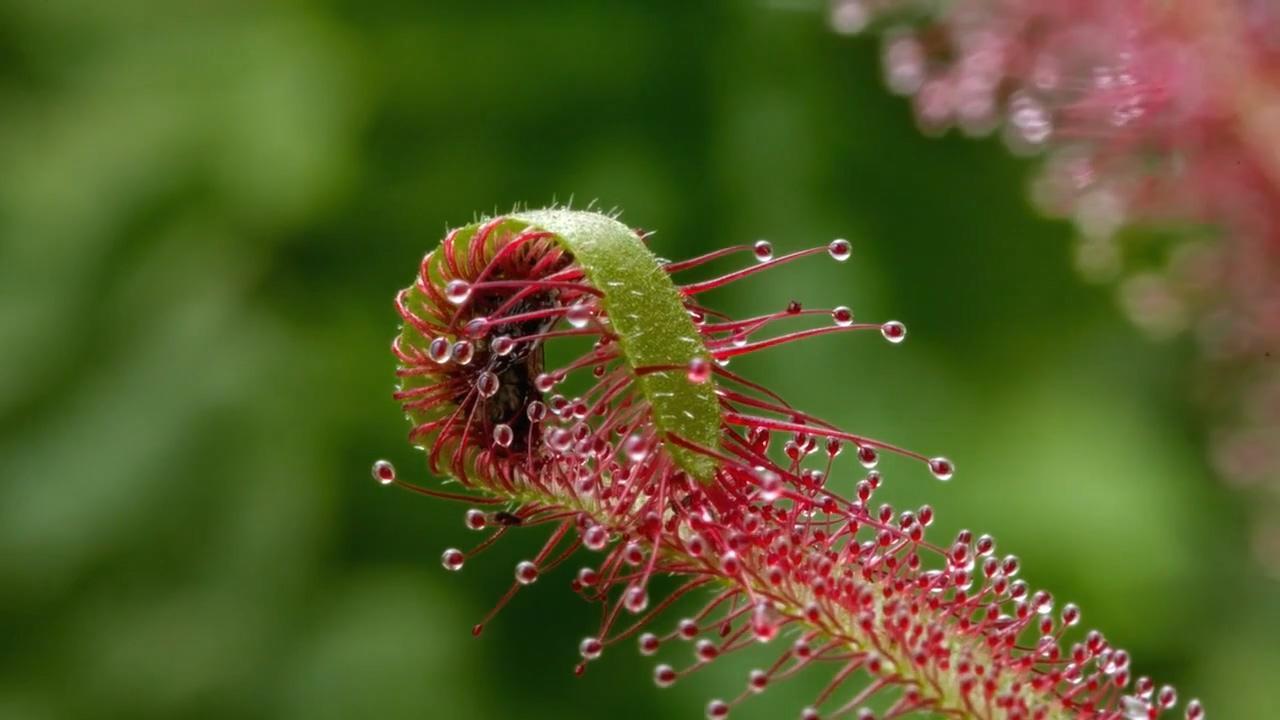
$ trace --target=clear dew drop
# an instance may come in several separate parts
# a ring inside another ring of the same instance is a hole
[[[896,344],[900,343],[906,338],[906,328],[900,321],[888,321],[881,325],[881,333],[884,338],[890,342]]]
[[[762,239],[755,242],[752,249],[755,257],[759,262],[767,262],[773,258],[773,248],[770,242]]]
[[[600,551],[607,545],[609,538],[609,533],[605,528],[599,525],[591,525],[582,532],[583,544],[588,550],[595,551]]]
[[[1081,616],[1081,612],[1078,606],[1072,603],[1068,603],[1063,609],[1061,615],[1061,619],[1064,626],[1071,627],[1079,623]]]
[[[396,471],[391,462],[381,458],[373,463],[371,473],[373,478],[381,485],[389,485],[395,482],[396,478]]]
[[[694,654],[698,661],[705,663],[715,660],[719,655],[719,648],[711,640],[703,638],[697,641],[695,644]]]
[[[464,331],[467,336],[474,339],[482,338],[488,333],[489,327],[489,322],[487,318],[483,317],[477,317],[468,321],[464,327]]]
[[[510,336],[504,335],[500,335],[492,339],[490,346],[493,353],[500,357],[505,357],[509,355],[513,352],[516,343]]]
[[[845,306],[838,306],[832,310],[832,317],[835,324],[841,327],[847,327],[853,324],[854,318],[852,310]]]
[[[603,644],[598,638],[592,637],[587,637],[582,640],[579,646],[579,652],[584,659],[589,661],[597,659],[601,656],[603,649]]]
[[[706,358],[696,357],[689,362],[687,373],[687,377],[690,382],[697,384],[701,384],[705,383],[710,379],[712,371],[711,364]]]
[[[464,523],[467,528],[476,531],[484,530],[488,524],[488,515],[481,510],[472,508],[466,511],[464,518]]]
[[[465,556],[463,552],[455,548],[449,548],[442,553],[441,560],[442,566],[447,570],[455,572],[461,570],[465,561]]]
[[[571,448],[573,440],[572,435],[569,431],[563,428],[555,428],[548,436],[547,441],[549,446],[555,451],[559,453],[565,453]]]
[[[952,462],[944,457],[936,457],[931,459],[928,463],[930,471],[937,480],[944,481],[948,481],[954,476],[954,466]]]
[[[633,567],[638,566],[644,562],[645,555],[640,545],[636,541],[631,541],[626,544],[623,550],[622,557],[623,561]]]
[[[546,405],[540,401],[531,401],[526,408],[526,415],[531,422],[539,422],[546,416]]]
[[[460,305],[464,303],[469,299],[472,289],[470,283],[460,279],[456,279],[449,282],[446,286],[445,294],[447,299],[452,303],[456,305]]]
[[[762,601],[757,603],[752,612],[751,622],[753,634],[758,642],[765,643],[772,641],[778,635],[778,624],[777,611],[767,602]]]
[[[877,452],[874,448],[867,446],[859,446],[857,452],[858,458],[863,467],[870,469],[876,467],[879,460],[879,456]]]
[[[511,427],[506,424],[499,424],[494,426],[493,433],[493,437],[494,441],[499,447],[506,448],[510,447],[514,439],[514,433]]]
[[[638,640],[639,651],[642,655],[649,656],[655,655],[659,648],[661,643],[659,639],[655,634],[646,632],[641,635]]]
[[[720,558],[720,565],[724,572],[732,576],[736,576],[741,569],[741,561],[734,550],[728,550],[723,553]]]
[[[497,375],[490,371],[484,371],[479,376],[476,383],[476,389],[480,396],[484,398],[490,398],[497,394],[500,388],[500,381]]]
[[[623,604],[626,609],[633,614],[638,614],[644,611],[648,607],[649,601],[648,593],[644,587],[637,585],[631,585],[625,592],[623,600]]]
[[[453,358],[458,364],[463,365],[469,364],[474,356],[474,348],[471,342],[466,340],[460,340],[453,344],[452,352]]]
[[[580,329],[587,326],[594,314],[594,309],[589,305],[580,303],[570,306],[567,310],[565,316],[570,325]]]
[[[646,459],[649,453],[648,443],[643,436],[633,434],[628,437],[624,444],[624,451],[626,455],[632,462],[639,463]]]
[[[440,337],[433,339],[428,348],[428,355],[430,359],[438,364],[444,364],[449,362],[452,357],[453,350],[453,346],[447,338]]]
[[[523,585],[530,585],[538,579],[539,572],[537,567],[532,561],[520,561],[516,566],[514,575],[517,582]]]
[[[834,259],[839,262],[847,261],[851,255],[851,245],[849,241],[841,237],[830,242],[828,246],[828,254]]]

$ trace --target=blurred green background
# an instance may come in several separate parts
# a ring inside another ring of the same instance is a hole
[[[541,538],[525,533],[451,576],[437,562],[442,547],[471,543],[457,508],[375,486],[368,464],[385,455],[412,479],[426,475],[392,399],[393,294],[448,227],[514,204],[574,200],[625,209],[624,221],[656,230],[655,249],[671,258],[766,236],[780,251],[850,237],[856,260],[845,265],[815,260],[720,294],[716,303],[735,312],[774,310],[793,298],[815,305],[849,304],[862,319],[906,321],[910,341],[896,348],[870,335],[842,336],[740,362],[741,369],[842,425],[958,462],[957,480],[943,486],[914,464],[885,460],[888,500],[938,507],[942,535],[964,526],[995,533],[1001,551],[1019,553],[1028,579],[1084,606],[1085,620],[1134,653],[1137,668],[1205,699],[1214,718],[1252,717],[1272,706],[1280,661],[1277,592],[1249,563],[1240,502],[1212,480],[1203,461],[1202,423],[1187,400],[1188,347],[1147,343],[1116,313],[1108,290],[1084,285],[1071,270],[1068,227],[1036,217],[1024,198],[1028,171],[991,142],[922,139],[905,104],[881,91],[875,42],[830,34],[820,13],[747,2],[330,2],[0,0],[0,718],[482,718],[699,717],[707,697],[736,694],[760,655],[716,663],[703,679],[658,693],[642,658],[616,651],[575,679],[576,641],[594,626],[596,613],[570,596],[566,571],[523,593],[479,641],[467,633]],[[735,717],[794,717],[822,678],[772,688]]]

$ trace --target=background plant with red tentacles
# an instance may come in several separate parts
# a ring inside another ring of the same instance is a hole
[[[1268,0],[1087,0],[1082,2],[973,0],[937,4],[903,0],[833,0],[830,12],[834,28],[844,33],[860,32],[873,22],[882,28],[884,76],[891,91],[911,97],[918,126],[933,136],[954,128],[973,138],[998,133],[1015,154],[1046,155],[1032,188],[1033,200],[1047,213],[1072,219],[1079,235],[1075,257],[1082,274],[1094,280],[1116,282],[1120,306],[1139,327],[1160,338],[1185,332],[1195,338],[1203,364],[1191,393],[1212,417],[1208,441],[1214,470],[1230,485],[1246,490],[1255,503],[1254,552],[1264,568],[1280,577],[1280,370],[1273,359],[1280,351],[1280,80],[1280,9]]]

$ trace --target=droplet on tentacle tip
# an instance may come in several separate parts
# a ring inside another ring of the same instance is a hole
[[[851,255],[851,245],[849,241],[843,238],[839,238],[832,241],[828,246],[828,253],[831,257],[839,262],[843,262],[849,259]]]
[[[812,654],[812,650],[807,640],[803,638],[798,638],[793,644],[791,654],[796,658],[803,660],[808,659]]]
[[[752,630],[758,642],[767,643],[776,637],[779,630],[777,613],[771,604],[765,601],[759,601],[754,607],[751,618]]]
[[[900,343],[905,339],[906,333],[906,328],[900,321],[888,321],[881,325],[881,333],[884,338],[890,342],[896,344]]]
[[[625,592],[623,600],[624,607],[633,614],[638,614],[644,611],[648,607],[649,601],[648,594],[644,587],[637,585],[631,585]]]
[[[494,442],[500,447],[507,448],[511,445],[514,439],[514,433],[511,427],[506,424],[499,424],[494,426],[493,433]]]
[[[706,717],[710,720],[722,720],[728,717],[729,713],[729,705],[722,700],[716,699],[709,702],[706,709]]]
[[[449,548],[442,553],[441,560],[442,565],[446,570],[458,572],[463,567],[465,560],[465,555],[459,550],[455,548]]]
[[[640,635],[638,641],[639,650],[642,655],[649,656],[654,655],[658,650],[660,646],[660,640],[655,634],[646,632]]]
[[[878,463],[879,458],[877,452],[874,448],[867,446],[859,446],[857,453],[859,461],[864,467],[870,469],[875,467]]]
[[[1061,619],[1064,626],[1070,627],[1079,623],[1081,617],[1081,613],[1079,607],[1073,603],[1069,603],[1062,608]]]
[[[516,343],[510,336],[504,335],[500,335],[492,339],[490,346],[493,353],[500,357],[509,356],[514,349]]]
[[[488,518],[487,514],[480,510],[475,508],[467,510],[464,519],[464,523],[467,528],[476,531],[484,530],[488,524]]]
[[[523,585],[527,585],[531,584],[537,580],[539,572],[537,567],[533,562],[525,560],[518,563],[515,570],[515,578],[517,582]]]
[[[832,317],[835,324],[841,327],[847,327],[853,324],[854,317],[851,309],[845,306],[838,306],[832,310]]]
[[[627,543],[623,550],[622,557],[623,561],[632,566],[639,566],[644,560],[644,552],[640,545],[636,542],[632,541]]]
[[[531,401],[526,408],[526,415],[531,422],[539,422],[546,416],[546,407],[544,403],[540,401]]]
[[[721,555],[720,562],[722,570],[727,574],[731,576],[735,576],[741,571],[741,561],[736,552],[732,550],[728,550]]]
[[[565,316],[570,325],[580,329],[585,327],[590,321],[594,314],[594,308],[590,305],[582,303],[571,305],[567,310]]]
[[[396,478],[396,471],[391,462],[384,459],[381,459],[374,462],[372,468],[372,476],[380,485],[389,485],[395,482]]]
[[[601,550],[607,545],[609,537],[609,533],[603,526],[597,525],[591,525],[582,532],[583,544],[588,550],[597,551]]]
[[[654,681],[658,688],[667,688],[674,684],[678,676],[675,670],[670,665],[664,664],[660,664],[654,668]]]
[[[468,321],[464,327],[464,332],[468,337],[477,339],[482,338],[488,333],[489,327],[489,322],[487,318],[483,317],[477,317]]]
[[[479,376],[476,383],[476,389],[480,396],[484,398],[490,398],[497,394],[500,387],[500,381],[497,375],[490,371],[484,371]]]
[[[954,476],[954,466],[952,462],[944,457],[935,457],[928,461],[930,471],[939,481],[948,481]]]
[[[561,453],[565,453],[571,448],[573,441],[572,434],[567,430],[563,428],[555,428],[547,437],[547,443],[550,448],[556,452]]]
[[[469,364],[474,356],[474,348],[471,342],[464,340],[460,340],[453,344],[452,352],[453,358],[458,364],[463,365]]]
[[[706,382],[710,379],[712,371],[710,362],[706,358],[700,357],[696,357],[689,362],[687,374],[689,381],[697,384],[701,384]]]
[[[460,305],[464,303],[470,298],[472,287],[466,280],[456,279],[449,282],[446,286],[445,294],[447,299],[452,303],[456,305]]]
[[[444,364],[450,361],[453,351],[453,344],[446,338],[440,337],[435,339],[429,344],[428,351],[428,355],[430,359],[438,364]]]
[[[584,659],[589,661],[599,658],[603,650],[603,644],[598,638],[592,637],[587,637],[582,640],[579,647],[579,652]]]
[[[646,459],[649,453],[649,447],[645,438],[636,434],[628,436],[624,444],[624,451],[629,459],[633,462],[638,463]]]
[[[773,248],[770,242],[762,239],[755,242],[752,249],[754,255],[759,262],[767,262],[773,258]]]
[[[534,383],[535,387],[539,392],[546,393],[551,391],[557,383],[556,379],[552,374],[546,373],[539,373],[535,378]]]
[[[711,662],[719,656],[719,649],[713,641],[704,638],[698,641],[695,645],[694,653],[699,662]]]

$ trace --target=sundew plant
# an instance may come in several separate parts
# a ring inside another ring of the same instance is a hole
[[[554,208],[498,216],[453,230],[425,258],[394,304],[404,323],[391,348],[398,363],[398,400],[411,423],[410,441],[424,451],[429,471],[448,481],[411,482],[383,460],[372,467],[377,482],[465,504],[464,524],[482,536],[471,548],[443,550],[442,567],[459,572],[494,542],[517,529],[547,536],[540,551],[515,565],[511,584],[472,631],[477,635],[522,588],[559,576],[602,612],[600,623],[581,628],[578,674],[625,647],[652,658],[656,686],[700,682],[699,671],[727,654],[750,650],[767,658],[736,687],[707,687],[706,717],[726,718],[742,703],[800,673],[825,673],[830,682],[796,712],[800,718],[892,718],[908,716],[994,719],[1106,718],[1206,717],[1197,700],[1180,705],[1175,690],[1140,675],[1140,665],[1098,630],[1083,630],[1081,609],[1023,581],[1021,563],[989,536],[965,530],[950,538],[930,534],[934,510],[878,504],[879,459],[885,452],[916,460],[922,476],[949,482],[956,469],[945,457],[922,454],[835,426],[788,403],[782,394],[733,371],[732,359],[758,352],[776,352],[850,333],[896,344],[906,339],[906,326],[893,320],[862,321],[848,307],[812,308],[782,297],[777,312],[737,319],[704,304],[704,293],[733,283],[758,281],[773,268],[799,260],[847,262],[854,252],[847,240],[780,254],[765,240],[674,262],[655,257],[645,234],[601,213]],[[705,271],[707,262],[743,257],[741,268],[719,276]],[[675,617],[693,597],[701,609]],[[571,351],[547,353],[557,343]]]

